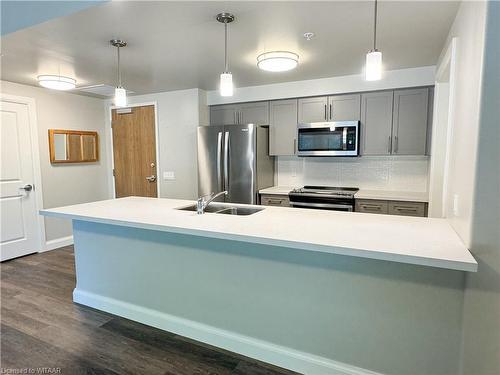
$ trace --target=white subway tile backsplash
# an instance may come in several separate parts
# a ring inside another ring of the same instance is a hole
[[[429,161],[428,157],[383,156],[379,157],[337,158],[321,158],[277,157],[277,185],[286,186],[318,185],[341,186],[351,186],[365,189],[406,191],[423,192],[427,191],[427,185]]]

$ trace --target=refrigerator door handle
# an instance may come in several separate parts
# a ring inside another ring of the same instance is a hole
[[[227,190],[229,193],[229,149],[230,145],[229,132],[227,131],[225,132],[224,141],[224,190]]]
[[[217,162],[216,160],[217,166],[217,183],[219,187],[219,191],[223,191],[224,190],[223,186],[222,175],[222,132],[218,132],[217,145]]]

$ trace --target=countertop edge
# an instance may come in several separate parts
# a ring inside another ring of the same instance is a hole
[[[134,228],[167,232],[227,240],[256,243],[264,245],[287,247],[294,249],[348,256],[370,259],[396,262],[400,263],[454,270],[468,272],[477,272],[477,263],[472,256],[473,262],[469,262],[423,257],[360,249],[315,244],[262,237],[258,236],[224,233],[194,229],[136,222],[79,215],[53,212],[48,210],[40,210],[41,215],[49,217],[55,217],[96,223],[130,227]]]

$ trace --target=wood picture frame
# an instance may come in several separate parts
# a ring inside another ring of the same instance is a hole
[[[97,131],[66,130],[62,129],[48,129],[50,162],[53,164],[70,163],[90,163],[99,161],[99,139]]]

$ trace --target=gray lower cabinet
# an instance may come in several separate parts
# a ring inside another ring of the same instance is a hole
[[[290,202],[288,196],[286,195],[265,194],[261,194],[261,205],[270,206],[286,206],[286,207],[290,206]]]
[[[361,155],[390,155],[392,150],[392,127],[393,105],[393,91],[383,91],[381,92],[372,92],[361,95],[361,130],[360,151]]]
[[[270,102],[270,123],[269,145],[270,155],[279,156],[286,156],[295,155],[296,151],[297,116],[297,99],[292,99],[288,100],[278,100]]]
[[[393,145],[392,150],[393,154],[404,155],[426,155],[428,119],[428,88],[418,89],[398,90],[394,91],[393,124]]]
[[[330,96],[328,99],[328,117],[329,121],[347,121],[360,120],[360,108],[361,94],[354,94],[352,95],[340,95]]]
[[[251,123],[261,125],[269,125],[269,103],[267,100],[262,102],[254,102],[238,104],[216,105],[210,107],[210,125],[216,125],[247,124]]]
[[[427,204],[422,202],[416,202],[394,201],[388,201],[388,214],[393,215],[412,216],[423,217],[427,216]]]
[[[373,213],[382,214],[388,214],[388,202],[384,200],[359,199],[355,199],[355,212]]]
[[[368,199],[355,199],[355,212],[382,214],[408,216],[427,217],[427,203],[421,202],[395,201]]]

